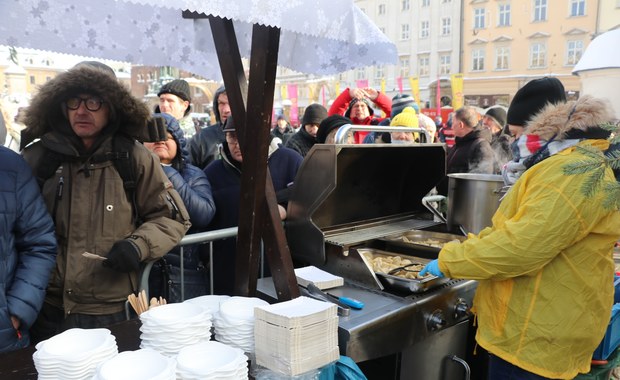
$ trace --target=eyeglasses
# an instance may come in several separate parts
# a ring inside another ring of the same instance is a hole
[[[97,97],[81,98],[83,97],[72,97],[68,99],[65,102],[68,109],[73,110],[77,110],[80,106],[82,102],[84,102],[86,109],[93,112],[98,111],[102,106],[105,102],[101,99]]]

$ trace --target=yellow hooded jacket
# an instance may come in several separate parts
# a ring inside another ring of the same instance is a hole
[[[620,212],[603,206],[604,192],[600,190],[590,197],[583,195],[582,186],[589,174],[566,175],[563,171],[566,164],[584,159],[584,154],[575,146],[558,153],[533,166],[523,174],[506,196],[492,220],[493,226],[485,229],[476,236],[471,234],[464,243],[448,243],[439,254],[439,268],[448,277],[480,280],[474,301],[474,310],[478,321],[477,342],[491,353],[521,368],[544,377],[568,379],[589,371],[592,354],[603,338],[610,318],[613,301],[613,286],[614,264],[612,254],[613,246],[620,234]],[[548,110],[559,122],[556,129],[581,127],[566,126],[567,116],[573,107],[573,102]],[[588,145],[600,150],[608,149],[607,140],[583,140],[577,146]],[[543,128],[530,128],[548,140],[548,123]],[[611,169],[605,169],[604,180],[616,182]],[[597,104],[586,104],[596,109]]]

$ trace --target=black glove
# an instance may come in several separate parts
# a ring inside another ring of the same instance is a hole
[[[114,244],[108,253],[107,258],[102,264],[103,266],[123,273],[136,272],[139,270],[140,260],[140,253],[139,249],[135,243],[129,240],[121,240],[114,243]]]
[[[145,131],[145,135],[141,137],[141,142],[159,142],[167,140],[167,126],[166,119],[162,116],[158,114],[154,114],[147,122],[147,126]]]

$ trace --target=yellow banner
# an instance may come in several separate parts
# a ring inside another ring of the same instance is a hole
[[[380,83],[381,93],[385,94],[386,82],[386,80],[385,79],[381,79],[381,85]]]
[[[419,86],[419,78],[417,77],[409,77],[409,80],[412,94],[416,103],[417,103],[420,108],[422,108],[421,104],[422,105],[420,97]]]
[[[462,107],[464,105],[463,84],[463,73],[451,74],[452,99],[452,106],[455,110]]]
[[[287,85],[281,85],[281,99],[284,100],[288,98],[288,94]]]
[[[335,98],[340,95],[341,90],[340,89],[340,81],[336,81],[335,84],[335,91],[334,98]]]

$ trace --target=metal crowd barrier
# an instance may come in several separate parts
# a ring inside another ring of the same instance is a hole
[[[184,284],[184,251],[183,247],[187,245],[200,244],[209,244],[209,262],[213,263],[213,242],[219,240],[237,236],[238,232],[238,227],[232,227],[228,228],[185,235],[179,244],[180,248],[180,262],[181,284],[181,298],[185,300]],[[149,290],[149,278],[151,270],[156,260],[145,263],[141,270],[138,287],[139,292],[145,290],[148,299],[150,299]],[[214,279],[213,265],[209,265],[210,294],[213,294],[213,277]],[[130,303],[126,302],[125,309],[127,319],[130,319],[129,304]],[[262,248],[261,250],[261,270],[262,266]]]
[[[358,125],[346,124],[340,127],[336,133],[335,140],[336,144],[346,144],[347,138],[349,132],[357,131],[378,132],[415,132],[424,134],[426,139],[424,140],[427,142],[431,141],[431,137],[429,133],[426,129],[422,128],[415,128],[403,126],[386,126],[364,125]]]

